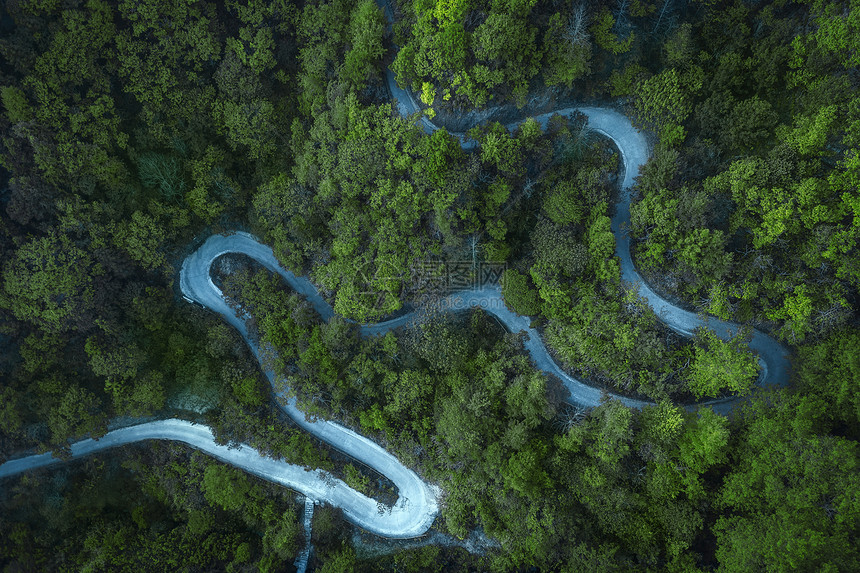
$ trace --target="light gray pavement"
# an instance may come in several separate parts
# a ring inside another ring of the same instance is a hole
[[[110,448],[149,439],[180,441],[190,445],[216,458],[267,480],[301,492],[310,498],[323,500],[342,509],[347,519],[374,533],[387,537],[409,538],[423,534],[431,525],[436,513],[435,495],[415,477],[413,483],[402,479],[397,483],[400,488],[400,498],[394,507],[381,513],[375,500],[367,497],[322,470],[307,470],[300,466],[273,459],[246,445],[231,447],[217,444],[209,427],[182,420],[167,419],[114,430],[97,440],[89,439],[71,445],[72,456],[76,458]],[[0,466],[0,478],[63,462],[47,453],[9,461]],[[379,446],[351,432],[345,439],[355,441],[356,436],[380,450]],[[398,468],[383,466],[386,475],[398,476]],[[404,468],[386,453],[388,463]],[[344,436],[331,436],[331,439],[344,439]]]
[[[395,457],[371,440],[333,422],[320,420],[309,421],[297,407],[295,397],[278,404],[299,426],[313,435],[389,478],[398,487],[399,499],[390,510],[379,513],[375,502],[355,492],[355,499],[337,499],[301,488],[294,488],[311,497],[342,508],[348,519],[371,532],[388,537],[414,537],[423,533],[429,528],[438,512],[437,493],[433,487],[423,482],[416,473],[402,465]],[[226,303],[222,293],[211,279],[210,268],[215,259],[227,253],[240,253],[251,257],[270,270],[281,275],[293,289],[302,294],[327,321],[335,313],[306,278],[298,277],[281,267],[270,248],[258,242],[248,233],[235,233],[230,235],[213,235],[183,262],[180,274],[180,288],[185,296],[216,312],[237,329],[260,360],[260,353],[256,342],[249,337],[245,324]],[[354,505],[359,498],[373,502],[373,512],[368,512],[361,504]],[[266,370],[266,375],[273,384],[277,376],[272,370]]]

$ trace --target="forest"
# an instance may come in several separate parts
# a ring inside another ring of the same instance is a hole
[[[0,480],[0,565],[3,571],[292,571],[306,541],[312,546],[309,571],[859,571],[860,557],[860,0],[6,0],[0,17],[0,462],[46,451],[67,462]],[[423,540],[385,541],[354,526],[338,507],[317,506],[309,540],[302,528],[303,496],[178,443],[154,439],[71,460],[71,443],[151,420],[175,418],[206,424],[220,444],[245,444],[290,463],[324,470],[386,505],[398,495],[390,480],[299,428],[278,405],[291,396],[308,416],[334,421],[378,443],[440,492],[440,514]],[[622,276],[613,229],[626,159],[612,140],[590,129],[583,113],[555,114],[543,125],[533,117],[576,106],[603,107],[627,116],[648,141],[649,155],[632,188],[627,234],[634,265],[651,290],[682,309],[742,325],[729,340],[700,327],[687,337],[673,331]],[[335,312],[330,319],[253,258],[232,254],[217,259],[210,276],[267,354],[262,364],[237,330],[180,292],[180,265],[212,234],[246,231],[270,247],[284,268],[311,281]],[[562,380],[535,367],[525,337],[480,308],[444,313],[438,298],[475,280],[480,268],[496,268],[505,308],[527,317],[562,370],[605,394],[595,407],[571,402]],[[755,328],[789,350],[790,376],[782,386],[757,387],[761,365],[748,344]],[[360,327],[409,313],[416,318],[382,336],[363,336]],[[402,116],[388,78],[413,95],[418,112]],[[738,396],[729,414],[698,403]],[[608,393],[650,402],[631,409]]]

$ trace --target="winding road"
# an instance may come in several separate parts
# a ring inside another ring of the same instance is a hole
[[[87,439],[71,445],[72,458],[109,448],[148,439],[182,441],[212,456],[272,482],[279,483],[315,499],[341,508],[349,521],[373,533],[392,538],[417,537],[428,530],[438,513],[438,490],[421,479],[375,442],[331,421],[308,421],[291,398],[281,407],[303,429],[389,478],[398,487],[399,497],[394,507],[384,507],[321,470],[311,470],[271,458],[246,445],[232,448],[216,444],[211,429],[182,420],[162,420],[111,431],[99,440]],[[589,128],[612,139],[622,155],[624,167],[621,194],[612,225],[623,280],[634,286],[667,326],[688,337],[697,326],[705,326],[727,340],[740,326],[680,309],[657,295],[642,279],[632,263],[629,238],[622,230],[629,220],[630,188],[648,156],[648,143],[626,117],[612,110],[593,107],[570,107],[534,117],[545,128],[552,114],[568,115],[579,111],[587,117]],[[307,278],[297,276],[283,268],[270,249],[246,233],[212,236],[184,260],[180,272],[180,289],[186,297],[210,309],[238,330],[259,359],[259,348],[249,336],[245,323],[228,305],[210,275],[210,267],[219,256],[229,253],[245,254],[284,278],[297,293],[304,295],[325,321],[334,316],[333,310]],[[525,346],[537,368],[558,377],[570,392],[570,401],[585,406],[597,406],[605,393],[566,374],[550,356],[537,331],[530,327],[531,318],[513,313],[505,305],[497,287],[459,291],[442,301],[442,307],[452,311],[479,306],[497,317],[512,332],[524,331],[527,335]],[[750,346],[758,355],[762,370],[758,385],[786,385],[788,378],[788,351],[767,335],[754,330]],[[439,129],[423,116],[412,94],[396,85],[390,68],[385,75],[396,108],[401,115],[414,117],[428,133]],[[0,478],[61,462],[49,453],[15,459],[0,465]],[[410,322],[414,315],[408,314],[386,322],[361,325],[362,335],[379,335]],[[728,412],[740,399],[730,398],[703,403],[721,412]],[[648,402],[608,394],[631,408],[640,408]],[[462,134],[454,134],[467,149],[477,145]],[[393,19],[389,6],[382,4],[390,26]],[[271,383],[275,382],[274,372],[265,372]]]

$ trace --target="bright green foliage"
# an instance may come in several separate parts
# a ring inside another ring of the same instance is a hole
[[[854,0],[848,2],[849,7],[843,9],[840,5],[819,0],[814,3],[813,11],[817,28],[811,36],[820,51],[826,54],[836,56],[841,63],[847,68],[860,66],[860,44],[858,40],[860,36],[860,5]]]
[[[284,513],[275,518],[274,522],[268,526],[263,537],[263,545],[265,553],[277,555],[281,560],[288,561],[298,554],[300,537],[300,525],[294,513]]]
[[[614,256],[615,248],[615,238],[611,230],[611,225],[609,217],[598,213],[605,211],[605,205],[594,210],[594,214],[588,228],[587,239],[588,252],[591,258],[591,263],[598,280],[602,280],[615,282],[620,280],[620,272],[617,261]]]
[[[244,375],[240,372],[236,372],[236,375],[230,375],[230,383],[234,394],[241,404],[252,406],[261,406],[264,402],[266,397],[256,376],[250,375]],[[227,377],[224,373],[221,377]]]
[[[478,62],[475,66],[473,76],[490,90],[503,81],[512,86],[517,105],[521,107],[525,104],[529,80],[538,73],[541,53],[536,44],[536,28],[529,26],[526,18],[536,0],[526,0],[520,3],[519,14],[503,13],[492,11],[484,22],[476,29],[471,38],[475,56]]]
[[[719,518],[715,527],[718,545],[716,555],[723,569],[729,571],[747,571],[751,568],[782,571],[799,570],[852,570],[858,563],[855,542],[859,527],[856,494],[860,486],[857,443],[843,438],[818,434],[815,421],[824,415],[825,403],[816,398],[778,396],[771,407],[764,401],[757,401],[739,447],[733,450],[731,472],[726,478],[720,497],[721,505],[732,513]]]
[[[768,317],[773,320],[785,319],[786,323],[783,329],[785,335],[792,340],[803,340],[812,327],[810,320],[813,310],[812,300],[809,296],[809,288],[805,285],[800,285],[794,289],[793,293],[785,297],[782,308],[774,310],[768,313]]]
[[[361,473],[352,463],[347,463],[345,470],[345,481],[349,486],[358,491],[369,495],[370,480],[368,476]]]
[[[532,268],[532,275],[543,299],[543,314],[553,320],[544,332],[545,340],[565,362],[588,375],[611,376],[621,388],[632,388],[655,399],[665,398],[677,383],[670,380],[672,369],[683,367],[685,359],[676,351],[670,351],[654,329],[655,316],[646,306],[636,302],[628,303],[637,311],[627,316],[621,324],[617,319],[623,308],[616,290],[610,298],[586,287],[582,281],[577,281],[574,289],[564,288],[557,282],[548,281]]]
[[[683,468],[680,480],[683,485],[686,494],[690,499],[701,498],[705,493],[704,486],[701,477],[704,473],[714,466],[724,462],[728,452],[729,432],[727,419],[716,414],[708,408],[702,408],[693,422],[688,423],[678,441],[678,458]]]
[[[607,402],[597,408],[581,423],[574,425],[564,436],[557,438],[559,470],[569,494],[588,512],[591,521],[603,535],[617,540],[651,563],[659,559],[657,545],[677,557],[690,547],[702,522],[698,512],[683,499],[674,500],[652,485],[658,466],[652,462],[661,459],[663,448],[655,442],[642,443],[641,439],[634,440],[633,413],[618,402]],[[646,491],[641,487],[642,479],[646,475],[649,483]],[[634,445],[643,453],[648,452],[642,459],[635,454]],[[630,471],[630,465],[642,467],[640,472]]]
[[[256,30],[246,26],[239,29],[239,38],[227,38],[227,49],[232,50],[238,57],[240,61],[258,75],[266,72],[276,64],[273,54],[274,44],[271,29],[263,28]]]
[[[591,423],[592,428],[585,426],[574,427],[572,431],[584,436],[583,444],[587,453],[602,464],[609,466],[616,464],[630,451],[633,434],[632,421],[633,416],[631,411],[620,403],[614,401],[603,404]]]
[[[688,97],[680,75],[673,67],[642,82],[636,90],[636,110],[642,120],[656,124],[663,129],[669,125],[680,125],[685,121],[692,111],[692,104]]]
[[[828,188],[830,183],[809,175],[808,164],[798,161],[797,152],[788,145],[778,146],[767,158],[749,158],[733,161],[728,170],[706,182],[705,188],[713,194],[718,193],[731,197],[736,207],[729,220],[729,230],[748,229],[753,250],[741,261],[736,261],[735,268],[759,277],[760,288],[767,289],[767,298],[757,295],[766,316],[773,320],[790,320],[781,334],[792,340],[801,340],[817,326],[811,320],[815,309],[843,307],[843,291],[836,280],[825,287],[816,279],[786,281],[769,273],[770,264],[790,261],[799,277],[818,276],[822,264],[839,251],[837,233],[844,237],[852,232],[846,227],[837,227],[846,204]],[[841,269],[853,265],[847,251],[842,251],[846,256],[838,264]],[[756,295],[745,290],[737,295],[752,301]],[[790,252],[785,249],[788,244],[795,245]],[[843,195],[841,199],[850,201],[850,195]]]
[[[385,28],[382,10],[371,0],[363,0],[356,5],[352,12],[350,21],[347,41],[351,48],[346,54],[340,76],[359,89],[364,86],[371,75],[376,75],[376,67],[384,51],[382,42]]]
[[[502,295],[513,310],[519,314],[529,316],[534,316],[540,313],[540,306],[537,292],[529,285],[530,281],[528,277],[513,269],[509,269],[504,272],[502,279]]]
[[[583,30],[578,37],[569,37],[568,29],[561,13],[554,13],[549,20],[549,25],[543,39],[543,47],[544,63],[542,67],[546,84],[550,86],[561,84],[571,88],[575,81],[590,73],[591,43]]]
[[[860,334],[849,329],[844,329],[833,333],[828,340],[806,345],[799,349],[794,367],[795,380],[803,390],[821,396],[828,405],[828,414],[838,421],[843,421],[851,428],[852,436],[855,440],[860,432],[860,390]]]
[[[527,373],[527,361],[522,357],[505,354],[501,345],[490,352],[482,350],[476,353],[463,372],[453,372],[445,377],[444,394],[437,393],[441,413],[437,425],[440,438],[444,439],[445,449],[439,452],[439,462],[449,466],[468,461],[459,478],[451,479],[452,474],[446,474],[445,489],[450,492],[443,516],[451,529],[460,535],[467,533],[468,513],[473,513],[482,520],[491,535],[500,535],[506,546],[524,548],[541,541],[544,536],[534,522],[525,522],[528,508],[522,505],[526,499],[541,504],[552,484],[545,458],[547,447],[536,431],[552,414],[552,408],[546,401],[546,380],[541,374]],[[504,498],[514,505],[511,511],[500,511]],[[488,472],[471,470],[481,466],[493,469]],[[479,385],[472,380],[482,380]]]
[[[761,159],[746,159],[733,162],[729,170],[711,181],[712,189],[726,189],[731,192],[733,199],[739,208],[733,216],[732,227],[737,228],[744,224],[754,232],[753,245],[758,248],[772,243],[781,235],[786,234],[790,236],[798,232],[803,224],[808,228],[823,220],[827,220],[832,216],[826,206],[820,204],[818,200],[822,187],[820,182],[812,179],[785,181],[786,186],[768,186],[769,165]]]
[[[423,77],[441,78],[465,69],[467,44],[467,36],[462,22],[469,7],[469,0],[417,0],[412,3],[415,21],[412,33],[416,40],[406,44],[398,53],[392,66],[399,84],[413,83]]]
[[[90,434],[96,438],[104,435],[107,430],[107,419],[103,411],[101,402],[93,393],[72,383],[65,391],[56,406],[49,411],[47,422],[51,432],[53,444],[65,447],[67,438],[79,438],[86,434]]]
[[[65,236],[52,236],[33,239],[16,250],[14,257],[3,267],[3,291],[0,297],[4,307],[9,308],[18,319],[30,322],[50,332],[61,332],[71,330],[92,307],[94,294],[94,278],[101,273],[101,268],[87,253],[75,245]]]
[[[238,511],[247,503],[247,498],[252,486],[246,476],[238,470],[220,465],[213,464],[208,466],[205,471],[202,484],[207,501],[228,511]]]
[[[526,445],[524,449],[509,458],[507,464],[502,467],[502,476],[506,486],[530,497],[535,497],[554,485],[545,471],[539,466],[547,451],[546,445],[540,442],[534,442]]]
[[[9,119],[12,123],[16,123],[24,121],[29,121],[32,117],[32,110],[30,107],[25,94],[21,89],[14,86],[5,86],[0,89],[0,97]]]
[[[514,172],[523,160],[521,148],[519,140],[512,136],[504,126],[496,122],[482,128],[475,128],[469,133],[481,143],[480,150],[482,161],[492,164],[498,169],[504,172]]]
[[[579,192],[574,182],[569,180],[564,180],[557,184],[554,188],[546,197],[543,204],[543,209],[553,222],[559,225],[565,225],[571,223],[581,223],[584,214],[584,210]]]
[[[799,153],[804,156],[815,155],[822,155],[824,152],[823,148],[836,116],[836,105],[831,105],[820,108],[814,117],[798,117],[794,129],[780,129],[778,135]]]
[[[697,399],[705,396],[714,397],[725,391],[743,395],[749,392],[758,375],[758,366],[755,355],[746,348],[746,337],[740,334],[727,341],[722,340],[709,330],[701,328],[697,331],[695,354],[687,384]]]
[[[642,433],[640,437],[658,444],[672,444],[677,440],[684,427],[684,417],[681,409],[667,402],[663,401],[655,405],[644,408],[640,420],[643,425]]]
[[[550,30],[543,33],[543,43],[538,41],[539,33],[532,10],[537,0],[498,1],[483,5],[472,0],[412,0],[407,11],[408,37],[391,66],[401,87],[408,85],[415,91],[421,91],[426,84],[433,84],[447,102],[451,97],[479,106],[485,105],[497,92],[511,97],[520,108],[525,104],[530,81],[541,72],[541,57],[546,53],[550,61],[548,75],[550,84],[569,83],[588,72],[589,46],[578,39],[574,46],[563,38],[560,16],[550,22]],[[570,54],[571,62],[564,58]]]
[[[463,151],[457,141],[449,135],[445,129],[436,130],[430,137],[422,138],[419,143],[420,157],[413,171],[416,175],[421,174],[427,177],[433,185],[431,189],[431,201],[437,211],[449,209],[456,196],[443,188],[447,176],[453,175],[449,170],[449,165],[459,163],[464,157]]]
[[[615,68],[610,76],[609,81],[609,94],[614,97],[625,96],[632,94],[640,83],[644,80],[647,73],[647,69],[638,64],[632,63],[620,70]]]
[[[435,100],[436,96],[436,92],[435,88],[433,84],[429,82],[424,82],[422,85],[422,89],[420,95],[420,99],[425,105],[432,106]]]
[[[451,149],[444,133],[427,146],[419,148],[417,129],[404,120],[391,118],[389,105],[365,108],[351,95],[345,99],[336,101],[332,110],[319,114],[310,129],[311,139],[304,142],[296,159],[294,174],[299,185],[319,187],[312,203],[325,215],[325,227],[314,232],[325,232],[330,245],[330,261],[317,267],[312,273],[325,287],[336,291],[335,310],[340,314],[364,319],[381,315],[400,308],[399,296],[408,270],[426,249],[422,235],[417,231],[424,215],[434,207],[437,212],[446,209],[453,197],[441,190],[423,192],[427,187],[427,174],[418,172],[427,161],[439,163],[439,155],[458,156]],[[445,178],[438,171],[428,174],[434,178]],[[432,154],[423,161],[416,161],[423,153]],[[302,233],[301,229],[290,229],[290,233]],[[306,217],[300,213],[292,216],[298,224],[297,216]],[[431,207],[427,196],[437,204]]]
[[[632,31],[625,40],[620,40],[611,30],[615,24],[615,19],[609,9],[604,7],[596,18],[594,23],[591,28],[595,43],[603,49],[608,51],[614,55],[623,54],[630,50],[636,35]]]
[[[686,279],[685,290],[692,292],[722,279],[731,269],[732,255],[725,252],[726,239],[723,231],[704,228],[705,216],[709,206],[707,196],[701,192],[694,193],[684,187],[679,193],[671,191],[662,186],[674,174],[677,155],[663,146],[659,146],[652,161],[644,169],[639,182],[644,194],[643,199],[630,206],[630,226],[633,235],[641,238],[642,242],[636,248],[638,260],[645,268],[666,266],[679,273],[683,273]]]

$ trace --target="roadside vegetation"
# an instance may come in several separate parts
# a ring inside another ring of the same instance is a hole
[[[70,440],[104,435],[110,424],[177,415],[209,424],[223,441],[244,442],[298,464],[329,469],[361,490],[390,497],[386,483],[287,424],[252,353],[230,327],[178,295],[178,264],[210,233],[244,228],[271,246],[286,268],[310,277],[340,316],[327,323],[269,272],[237,260],[214,277],[252,316],[252,333],[277,350],[270,362],[307,413],[339,421],[376,440],[445,492],[437,530],[462,538],[478,528],[499,544],[479,556],[448,547],[427,547],[364,560],[351,545],[351,528],[332,507],[316,510],[312,567],[319,571],[714,570],[858,570],[860,395],[860,154],[860,5],[854,0],[626,0],[572,3],[549,0],[394,0],[392,30],[372,0],[82,1],[21,0],[4,4],[0,32],[0,460],[31,450],[66,454]],[[0,565],[11,570],[121,570],[157,563],[174,570],[289,571],[302,544],[302,502],[286,491],[174,444],[145,444],[4,481],[0,499]],[[636,182],[630,222],[634,261],[651,286],[683,307],[767,331],[791,349],[792,377],[787,389],[753,392],[758,366],[741,333],[726,343],[701,330],[688,340],[671,333],[620,278],[610,220],[619,190],[619,151],[576,117],[524,122],[513,134],[493,121],[469,131],[479,145],[466,152],[445,128],[429,135],[396,112],[383,78],[389,64],[401,86],[412,88],[426,116],[446,117],[499,104],[502,116],[521,117],[584,101],[616,106],[650,135],[651,157]],[[533,370],[520,338],[483,312],[434,313],[440,277],[469,278],[485,263],[500,263],[503,298],[511,309],[531,317],[561,366],[590,383],[656,403],[638,412],[610,400],[588,411],[566,403],[560,382]],[[408,307],[418,308],[417,321],[383,337],[362,338],[354,323],[378,321]],[[684,410],[684,404],[730,393],[753,396],[730,417]]]

